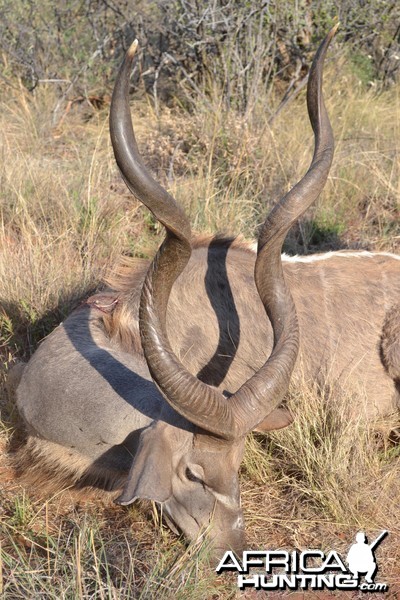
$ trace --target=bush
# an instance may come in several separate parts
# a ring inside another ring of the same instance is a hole
[[[180,89],[181,100],[191,101],[200,95],[206,99],[212,91],[217,91],[226,106],[236,108],[247,115],[257,102],[258,96],[268,94],[276,82],[284,82],[285,98],[304,85],[312,53],[316,45],[338,17],[341,21],[338,49],[353,54],[355,69],[362,82],[379,81],[386,85],[395,80],[400,71],[400,7],[398,3],[384,0],[352,0],[315,2],[311,4],[308,0],[278,2],[231,0],[216,0],[212,5],[206,0],[137,0],[63,0],[4,0],[0,9],[0,45],[3,51],[3,73],[9,81],[17,74],[29,90],[50,81],[59,87],[60,97],[70,98],[80,94],[86,97],[108,93],[122,53],[134,38],[138,36],[141,48],[133,80],[137,84],[140,78],[147,90],[153,92],[157,108],[158,99],[171,101],[171,90]]]

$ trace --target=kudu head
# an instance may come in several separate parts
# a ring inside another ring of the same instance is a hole
[[[273,350],[267,362],[233,394],[228,396],[201,381],[187,371],[172,350],[166,328],[166,315],[169,296],[174,282],[184,269],[191,255],[191,231],[188,219],[180,206],[151,176],[140,156],[133,131],[128,94],[130,74],[137,41],[128,51],[115,83],[110,116],[110,132],[116,160],[127,186],[166,228],[166,237],[149,268],[142,291],[139,318],[142,344],[151,376],[167,402],[176,412],[176,425],[167,424],[162,418],[143,432],[126,485],[117,502],[128,505],[137,498],[148,498],[161,503],[163,513],[172,528],[178,527],[190,539],[195,539],[208,524],[216,555],[228,549],[240,552],[244,544],[244,529],[240,500],[238,472],[243,454],[245,435],[255,429],[266,430],[283,427],[291,422],[290,413],[278,407],[288,389],[290,378],[298,354],[299,336],[297,317],[293,301],[284,279],[281,260],[282,245],[288,230],[318,196],[326,182],[333,155],[333,137],[322,94],[322,73],[325,53],[336,30],[335,26],[318,48],[309,76],[307,96],[308,111],[315,138],[314,156],[306,174],[274,207],[260,230],[254,276],[257,289],[273,328],[274,340]]]

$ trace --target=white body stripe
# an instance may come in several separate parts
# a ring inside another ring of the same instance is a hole
[[[296,262],[309,263],[326,260],[336,257],[345,258],[373,258],[381,256],[391,258],[396,260],[400,260],[400,256],[389,252],[369,251],[362,250],[362,251],[340,250],[336,251],[330,251],[323,253],[316,253],[308,255],[295,255],[293,256],[282,253],[282,261],[296,263]],[[249,245],[250,250],[256,253],[257,251],[257,242],[254,242]]]
[[[355,251],[333,251],[320,254],[314,254],[302,256],[297,255],[293,256],[282,254],[282,262],[296,262],[309,263],[319,261],[327,260],[331,258],[373,258],[381,256],[391,258],[396,260],[400,260],[400,255],[386,252]]]

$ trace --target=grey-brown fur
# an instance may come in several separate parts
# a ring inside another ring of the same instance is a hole
[[[387,414],[398,408],[399,396],[395,382],[400,373],[400,309],[398,303],[400,291],[400,258],[386,253],[340,251],[305,259],[283,257],[284,271],[294,298],[299,319],[301,336],[299,357],[294,376],[299,381],[316,381],[322,386],[328,377],[346,390],[352,389],[358,392],[359,403],[354,410],[364,409],[369,417]],[[252,275],[255,257],[250,244],[236,240],[198,238],[189,266],[171,293],[168,321],[173,348],[184,364],[193,373],[206,372],[213,384],[232,393],[265,361],[272,349],[272,332],[257,293]],[[126,262],[124,273],[120,270],[109,280],[119,292],[121,303],[114,313],[123,315],[114,333],[120,340],[133,335],[138,345],[140,340],[137,322],[139,296],[134,287],[138,271]],[[229,363],[228,371],[220,382],[215,382]],[[219,356],[215,356],[218,344],[220,348]],[[186,306],[188,317],[183,314]],[[208,288],[205,283],[207,273]]]
[[[311,259],[284,260],[284,277],[280,254],[285,234],[323,189],[333,157],[333,136],[322,95],[322,64],[335,26],[319,47],[310,72],[307,96],[309,114],[315,137],[315,152],[308,172],[273,208],[259,232],[257,257],[244,243],[227,240],[200,241],[193,246],[189,221],[179,205],[149,174],[139,154],[132,127],[128,100],[129,76],[136,44],[129,49],[116,81],[110,113],[110,133],[117,162],[129,187],[166,228],[167,236],[151,264],[122,265],[111,287],[91,298],[45,339],[24,369],[17,391],[17,405],[28,429],[28,443],[20,455],[21,463],[40,462],[48,474],[53,471],[57,484],[124,486],[117,502],[127,505],[139,497],[159,501],[172,528],[176,524],[190,540],[212,521],[210,533],[216,553],[230,548],[239,552],[244,546],[244,529],[240,500],[238,472],[244,449],[245,435],[254,428],[265,431],[287,426],[292,418],[288,410],[279,406],[292,376],[324,382],[328,377],[359,394],[353,410],[371,416],[392,412],[399,401],[395,384],[383,366],[382,358],[392,374],[397,360],[391,311],[399,295],[399,262],[394,256],[338,254]]]
[[[346,257],[346,252],[338,252],[325,259],[308,262],[284,261],[284,270],[294,297],[299,318],[301,339],[300,353],[294,376],[295,381],[318,381],[322,386],[328,377],[346,390],[358,392],[354,412],[364,411],[370,417],[392,413],[398,407],[399,397],[395,379],[399,377],[399,357],[400,323],[398,301],[400,290],[400,259],[390,255],[361,253],[357,256]],[[168,325],[173,348],[187,369],[194,373],[207,371],[210,382],[221,377],[218,387],[233,393],[266,360],[272,348],[272,333],[252,278],[255,256],[248,244],[239,241],[201,239],[197,244],[187,269],[178,280],[171,294],[168,315]],[[163,411],[171,416],[173,412],[155,389],[140,349],[138,322],[139,291],[145,274],[146,263],[126,260],[109,279],[114,285],[111,295],[119,300],[110,314],[85,306],[78,309],[43,342],[25,370],[18,392],[20,410],[36,432],[49,439],[49,426],[55,437],[54,419],[58,420],[64,430],[67,417],[74,418],[75,412],[71,412],[72,390],[68,392],[68,406],[53,407],[49,392],[49,407],[43,399],[38,403],[36,386],[38,374],[44,388],[48,390],[52,371],[63,366],[72,388],[76,377],[76,405],[88,404],[90,426],[94,416],[89,410],[91,394],[107,385],[107,377],[90,364],[90,357],[101,349],[108,370],[117,361],[140,376],[140,385],[148,388],[156,399],[153,404],[146,399],[144,414],[134,413],[134,422],[124,427],[123,392],[118,389],[122,413],[121,423],[117,424],[115,403],[111,415],[101,414],[106,436],[110,421],[114,421],[114,429],[118,430],[121,444],[128,438],[134,452],[134,441],[129,440],[130,431],[146,426]],[[52,452],[50,461],[60,464],[65,483],[76,482],[82,475],[91,480],[89,464],[105,454],[110,445],[105,439],[97,454],[87,450],[87,456],[77,470],[75,457]],[[67,430],[65,445],[79,444],[83,449],[87,433],[78,431],[71,437],[72,424]],[[36,437],[31,437],[28,452],[38,460],[42,455],[49,462],[49,452],[34,452]],[[111,462],[109,468],[102,468],[107,479],[114,474],[115,465]],[[131,457],[128,452],[123,470],[129,468]],[[53,465],[45,471],[59,476]],[[60,385],[61,374],[52,385]],[[137,399],[138,386],[133,391]]]

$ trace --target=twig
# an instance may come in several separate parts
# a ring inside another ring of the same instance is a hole
[[[291,101],[295,99],[300,92],[306,85],[308,81],[308,74],[303,77],[296,89],[290,95],[290,92],[294,85],[294,82],[292,81],[287,90],[283,98],[274,114],[269,118],[268,123],[271,126],[273,122],[286,105],[290,103]]]

